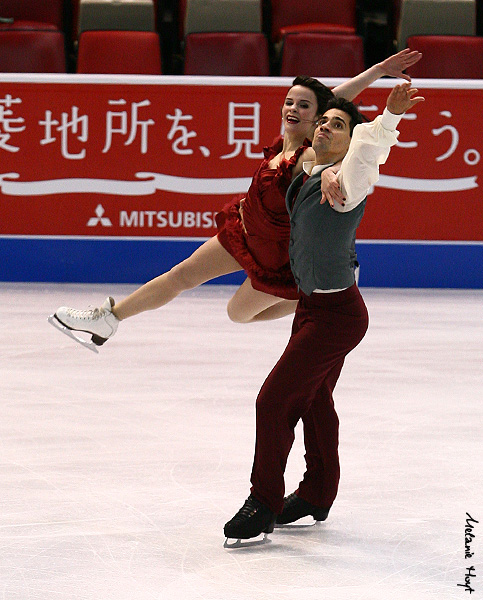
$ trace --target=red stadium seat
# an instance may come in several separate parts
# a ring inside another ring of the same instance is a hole
[[[215,33],[208,33],[190,34],[186,36],[185,45],[184,75],[260,76],[270,76],[268,45],[265,35],[260,33],[247,33],[217,32]]]
[[[0,5],[0,17],[14,19],[14,24],[17,29],[17,21],[23,21],[44,23],[53,25],[57,29],[61,31],[63,28],[63,0],[1,0]]]
[[[311,75],[325,77],[352,77],[364,70],[364,56],[363,41],[361,37],[356,35],[311,33],[295,33],[284,36],[281,54],[281,76]]]
[[[11,22],[0,22],[0,30],[20,30],[27,31],[25,30],[46,31],[52,31],[59,32],[58,28],[54,25],[50,23],[46,23],[33,21],[23,21],[15,20]]]
[[[408,38],[408,46],[413,50],[418,50],[423,53],[423,59],[408,69],[408,74],[413,78],[483,79],[483,37],[469,36],[442,36],[412,36]]]
[[[313,0],[302,2],[294,2],[294,0],[271,0],[271,32],[272,42],[279,42],[285,34],[299,32],[337,33],[348,34],[354,34],[356,30],[356,0],[339,0],[335,1],[321,0]]]
[[[0,72],[39,73],[66,73],[66,62],[64,36],[61,31],[35,30],[14,30],[0,30]]]
[[[77,65],[76,73],[103,74],[135,74],[158,75],[162,74],[161,52],[159,35],[153,32],[139,31],[83,31],[79,37]]]

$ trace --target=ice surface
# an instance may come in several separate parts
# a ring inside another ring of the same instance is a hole
[[[81,308],[100,304],[109,293],[118,299],[134,289],[130,286],[27,284],[0,284],[0,600],[356,600],[483,599],[483,480],[482,476],[483,376],[483,291],[362,289],[372,319],[365,340],[348,358],[334,396],[341,421],[341,487],[328,520],[316,526],[276,529],[265,545],[225,550],[222,525],[239,509],[248,494],[254,439],[254,403],[259,387],[285,347],[292,319],[249,325],[230,323],[224,307],[235,288],[208,285],[182,296],[164,308],[121,323],[117,335],[94,355],[48,325],[47,318],[61,303]],[[300,430],[287,467],[287,492],[293,491],[305,467]],[[465,559],[465,525],[467,511],[480,523],[474,525],[471,558]],[[474,594],[461,587],[467,567],[475,566]]]

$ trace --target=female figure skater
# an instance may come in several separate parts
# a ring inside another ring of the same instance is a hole
[[[94,345],[101,345],[115,333],[120,321],[145,311],[159,308],[172,300],[182,292],[196,287],[219,276],[242,270],[246,271],[248,277],[228,303],[227,309],[230,320],[243,323],[280,318],[294,312],[299,295],[290,268],[288,253],[290,225],[285,205],[285,194],[292,180],[301,172],[303,161],[314,160],[314,153],[310,145],[317,119],[324,113],[328,100],[335,95],[351,100],[378,78],[385,75],[411,80],[403,71],[422,58],[419,52],[405,49],[331,90],[313,78],[297,77],[288,92],[281,111],[284,131],[265,152],[265,157],[255,174],[245,199],[228,203],[217,216],[218,233],[203,244],[187,259],[142,286],[118,303],[109,297],[100,308],[83,311],[61,306],[49,321],[79,342],[84,343],[70,330],[90,332]],[[335,175],[326,174],[321,184],[323,192],[335,186]],[[329,203],[334,203],[328,193]]]

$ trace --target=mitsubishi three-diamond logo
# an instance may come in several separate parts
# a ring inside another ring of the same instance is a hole
[[[94,227],[100,224],[104,227],[112,227],[112,221],[107,217],[103,216],[105,211],[102,205],[100,203],[95,210],[96,217],[91,217],[87,223],[87,227]]]

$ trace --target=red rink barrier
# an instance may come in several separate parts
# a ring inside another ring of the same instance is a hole
[[[198,241],[214,235],[214,213],[235,194],[244,193],[268,143],[281,131],[280,107],[292,80],[284,78],[147,77],[0,75],[0,235],[4,244],[9,240],[67,240]],[[380,180],[370,196],[358,236],[361,243],[422,243],[468,245],[479,247],[483,242],[483,203],[479,187],[483,146],[480,129],[483,100],[483,81],[415,81],[426,100],[401,121],[399,142],[381,170]],[[375,83],[357,99],[363,112],[371,119],[383,110],[388,91],[396,81],[386,80]],[[1,278],[16,279],[11,264]],[[327,80],[331,88],[340,81]]]

